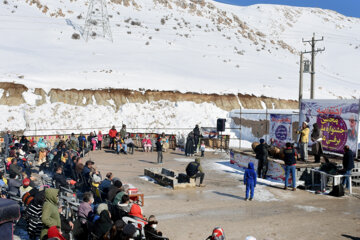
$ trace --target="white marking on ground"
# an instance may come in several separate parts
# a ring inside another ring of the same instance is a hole
[[[296,205],[294,206],[300,209],[304,210],[308,212],[322,212],[326,210],[324,208],[320,208],[312,206],[298,205]]]

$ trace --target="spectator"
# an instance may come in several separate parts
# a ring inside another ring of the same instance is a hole
[[[193,132],[190,132],[187,138],[185,148],[185,155],[188,156],[193,156],[194,154],[194,136]]]
[[[63,173],[63,168],[60,166],[59,165],[56,169],[56,171],[53,177],[53,179],[55,182],[57,188],[64,187],[65,187],[65,188],[69,186],[69,182],[71,181],[66,180],[66,179]]]
[[[245,201],[249,200],[251,201],[253,199],[254,195],[254,190],[256,186],[257,180],[256,172],[255,172],[253,163],[251,162],[249,162],[248,167],[245,171],[244,176],[244,183],[246,186],[246,194]],[[249,190],[250,192],[250,200],[249,198]]]
[[[167,138],[164,132],[161,134],[161,139],[163,148],[163,152],[166,152],[169,147],[169,141],[168,136]]]
[[[4,173],[2,172],[0,172],[0,187],[2,187],[6,185],[7,185],[7,181],[5,177],[4,179]]]
[[[126,194],[128,193],[128,187],[127,185],[123,185],[120,189],[120,192],[119,190],[114,198],[113,203],[115,205],[119,205],[117,204],[121,203],[122,197]]]
[[[7,130],[6,134],[4,136],[5,153],[5,157],[6,159],[9,155],[9,148],[12,143],[13,140],[9,130]]]
[[[121,130],[120,131],[120,135],[121,139],[125,139],[127,131],[126,133],[126,126],[127,125],[123,124]]]
[[[201,141],[200,149],[201,151],[201,157],[204,157],[205,150],[206,150],[205,142],[203,141]]]
[[[82,174],[84,176],[86,183],[89,183],[90,178],[90,174],[93,170],[93,168],[94,162],[90,160],[88,160],[88,162],[87,160],[83,169]]]
[[[98,142],[98,149],[101,150],[102,148],[102,143],[103,135],[101,131],[99,131],[97,136]]]
[[[133,154],[134,152],[134,148],[135,146],[133,141],[131,137],[127,136],[126,135],[125,141],[124,141],[128,148],[132,149],[131,150],[130,154]]]
[[[201,135],[199,127],[199,125],[196,125],[194,129],[193,128],[194,140],[195,150],[197,153],[197,149],[199,141]]]
[[[156,144],[157,158],[157,162],[158,164],[163,163],[163,155],[162,150],[163,152],[161,138],[162,137],[158,137],[157,140]]]
[[[99,186],[99,188],[103,193],[107,195],[108,192],[112,182],[113,176],[114,175],[110,172],[109,171],[106,175],[106,177],[101,183]]]
[[[296,133],[300,134],[300,150],[301,160],[307,162],[308,160],[308,150],[309,134],[310,130],[309,129],[307,121],[302,123],[302,128],[301,130],[296,132]]]
[[[146,240],[154,240],[159,239],[156,237],[160,237],[162,236],[162,232],[157,230],[157,226],[158,222],[155,217],[154,215],[151,215],[148,220],[148,224],[146,225],[145,226],[145,230]],[[149,233],[151,234],[148,234]]]
[[[117,132],[115,126],[112,126],[112,127],[109,131],[110,142],[109,143],[109,149],[110,147],[113,151],[114,150],[115,138],[117,136]]]
[[[22,173],[22,169],[18,164],[18,162],[16,158],[13,158],[11,161],[11,163],[9,167],[9,174],[15,174],[17,176],[21,177]]]
[[[201,163],[200,162],[200,158],[196,158],[195,161],[189,163],[186,168],[186,172],[188,177],[191,178],[195,178],[195,182],[196,180],[196,178],[200,177],[200,184],[197,186],[201,187],[205,187],[205,184],[204,186],[203,182],[205,175],[202,169]]]
[[[30,185],[30,180],[29,178],[25,178],[22,182],[22,185],[19,189],[21,199],[22,198],[24,194],[32,190],[32,187]]]
[[[59,189],[49,188],[45,190],[45,202],[42,209],[42,214],[43,230],[42,228],[40,239],[43,239],[48,233],[48,229],[53,226],[60,228],[61,227],[61,223],[60,216],[58,210],[58,197]]]
[[[133,204],[131,207],[131,208],[129,212],[129,216],[133,218],[138,221],[143,222],[145,224],[147,224],[146,218],[143,215],[141,207],[137,204]]]
[[[149,152],[151,149],[152,145],[151,141],[148,136],[144,136],[146,137],[142,140],[142,144],[143,146],[144,152]]]
[[[86,224],[89,214],[89,213],[93,211],[91,204],[93,204],[94,200],[93,194],[90,192],[85,192],[83,196],[83,202],[80,204],[78,212],[78,217],[80,218],[80,222],[83,224]]]
[[[296,166],[295,151],[290,142],[287,142],[286,145],[284,152],[285,158],[284,156],[285,170],[285,188],[283,189],[287,190],[288,182],[290,172],[291,170],[292,180],[292,187],[294,192],[296,189]]]
[[[312,148],[312,152],[315,158],[315,163],[320,163],[320,159],[323,153],[322,140],[322,132],[319,128],[318,124],[316,123],[313,124],[313,129],[311,135],[311,139],[313,143]]]
[[[110,213],[108,210],[103,210],[100,214],[100,218],[96,221],[94,225],[94,229],[93,233],[100,239],[103,239],[104,236],[109,234],[113,224]]]
[[[256,159],[258,159],[258,168],[257,170],[259,179],[260,178],[266,178],[266,176],[268,169],[268,145],[266,144],[264,139],[260,139],[260,143],[254,150],[256,154]]]
[[[86,138],[85,137],[81,132],[78,138],[79,147],[81,151],[85,149],[87,144],[86,142]]]
[[[30,239],[38,239],[40,236],[43,226],[41,218],[42,218],[42,209],[45,199],[45,192],[44,190],[36,193],[33,200],[30,204],[26,210],[25,215],[26,213],[27,227],[27,231],[30,237]]]
[[[223,229],[219,227],[217,227],[213,229],[212,235],[207,238],[207,240],[225,240],[225,234]]]
[[[136,231],[136,227],[133,224],[129,223],[125,225],[123,229],[121,238],[119,239],[123,240],[127,240],[134,239],[134,234],[135,236],[137,229]]]
[[[58,210],[60,215],[61,225],[61,232],[63,236],[66,240],[70,240],[70,234],[74,226],[74,224],[62,214],[63,208],[63,204],[59,204],[59,206]]]
[[[22,182],[20,180],[16,179],[15,180],[16,176],[14,173],[10,173],[10,176],[9,174],[10,179],[8,181],[8,186],[9,192],[11,192],[15,194],[17,195],[15,196],[20,196],[20,192],[19,189],[22,185]]]
[[[120,208],[122,210],[127,213],[129,212],[131,208],[130,199],[129,195],[125,194],[122,197],[121,202],[118,203],[118,205]]]
[[[57,226],[53,226],[49,228],[48,231],[47,235],[48,239],[49,239],[66,240],[62,234],[60,233],[59,228],[61,228]]]
[[[347,144],[344,148],[343,165],[343,173],[344,171],[346,176],[347,175],[344,179],[343,184],[348,190],[350,187],[350,185],[351,183],[348,176],[350,176],[353,168],[354,168],[354,155],[352,151]]]

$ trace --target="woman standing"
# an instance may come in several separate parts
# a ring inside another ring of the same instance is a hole
[[[97,136],[98,140],[98,149],[101,150],[102,144],[102,142],[103,136],[101,131],[99,131]]]

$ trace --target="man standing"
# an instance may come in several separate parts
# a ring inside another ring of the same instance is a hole
[[[109,143],[109,149],[112,148],[110,149],[114,150],[115,140],[115,139],[117,135],[117,131],[115,127],[116,126],[112,126],[112,127],[109,131],[110,142]]]
[[[121,139],[125,139],[126,135],[126,126],[127,125],[123,124],[121,130],[120,131],[120,135]]]
[[[163,163],[163,159],[162,146],[161,137],[158,137],[157,139],[156,146],[156,150],[158,154],[157,158],[157,162],[158,164]]]
[[[343,165],[343,170],[347,176],[345,178],[343,182],[343,186],[344,184],[347,189],[351,188],[350,187],[350,185],[351,183],[348,176],[351,175],[351,172],[354,167],[354,155],[352,151],[347,144],[344,148]]]
[[[200,177],[200,184],[197,186],[202,187],[206,186],[203,183],[204,177],[205,175],[202,169],[200,162],[200,158],[196,158],[194,162],[191,162],[187,165],[186,170],[187,176],[191,178],[195,178],[195,182],[196,180],[196,178]]]
[[[259,179],[260,178],[266,178],[266,176],[268,169],[268,147],[264,139],[260,139],[260,143],[254,150],[256,154],[256,158],[258,159],[258,168],[257,170]]]
[[[7,130],[7,132],[4,136],[5,152],[5,160],[9,155],[9,147],[12,142],[12,138],[9,130]]]
[[[307,122],[303,122],[302,125],[302,129],[301,131],[297,131],[298,134],[300,134],[300,150],[301,160],[307,162],[308,160],[308,150],[309,134],[310,130]]]
[[[194,129],[193,128],[194,138],[195,152],[197,152],[198,145],[199,141],[199,139],[201,135],[199,127],[199,125],[196,125]]]
[[[295,191],[296,189],[296,166],[295,151],[292,146],[290,142],[287,142],[286,145],[284,152],[285,158],[284,156],[285,168],[285,188],[283,189],[287,190],[288,182],[290,172],[291,170],[292,178],[292,185],[293,189],[291,190]]]

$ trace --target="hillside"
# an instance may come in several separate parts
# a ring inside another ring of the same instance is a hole
[[[297,109],[299,58],[299,51],[309,49],[301,40],[311,38],[313,31],[319,37],[324,35],[325,41],[318,43],[318,47],[326,47],[326,51],[316,56],[316,98],[360,98],[360,72],[356,70],[360,57],[360,19],[346,17],[333,11],[272,5],[255,5],[247,7],[232,6],[211,1],[179,0],[112,0],[108,2],[108,9],[113,41],[100,38],[90,39],[87,43],[83,38],[73,39],[73,34],[82,34],[89,1],[69,0],[5,0],[0,3],[1,36],[0,41],[0,128],[23,131],[27,134],[41,134],[89,131],[95,129],[107,129],[114,124],[118,126],[125,123],[131,128],[173,132],[180,135],[185,133],[196,124],[203,126],[214,126],[217,118],[228,118],[227,127],[235,126],[231,119],[233,109]],[[309,75],[305,74],[305,98],[309,96]],[[243,137],[253,141],[252,134]],[[231,130],[232,135],[238,135],[237,130]],[[251,127],[244,130],[251,132]]]
[[[328,10],[270,5],[255,5],[247,7],[240,7],[222,4],[213,1],[167,0],[111,0],[108,4],[108,9],[114,42],[101,39],[91,40],[87,44],[83,39],[75,40],[71,38],[73,33],[80,33],[84,25],[88,2],[69,0],[56,1],[52,0],[6,0],[1,5],[0,12],[1,26],[0,54],[1,58],[0,81],[20,83],[31,88],[43,88],[46,92],[52,88],[71,89],[89,89],[108,88],[170,90],[185,92],[214,93],[236,93],[262,95],[278,98],[297,99],[299,50],[310,49],[301,42],[302,38],[309,39],[313,32],[326,39],[317,46],[326,48],[325,52],[317,56],[316,93],[317,98],[358,98],[360,94],[359,72],[355,70],[360,58],[360,19],[350,18]],[[305,74],[305,93],[307,97],[309,84],[309,75]]]

